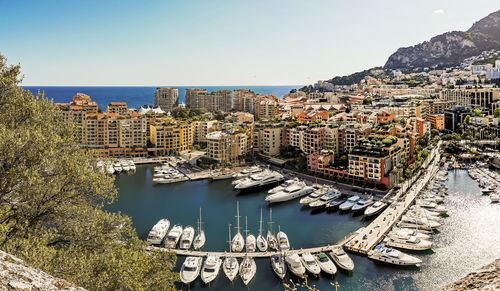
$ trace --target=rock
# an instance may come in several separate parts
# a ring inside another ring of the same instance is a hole
[[[4,252],[0,250],[0,290],[73,290],[84,291],[85,289],[75,286],[69,282],[52,276],[38,269],[33,268],[27,265],[20,259]]]
[[[467,290],[480,291],[487,291],[500,290],[500,258],[490,264],[485,266],[478,270],[470,273],[463,278],[449,284],[441,288],[442,291],[463,291]]]

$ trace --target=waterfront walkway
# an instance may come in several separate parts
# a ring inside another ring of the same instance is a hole
[[[406,185],[394,196],[395,201],[371,223],[345,244],[344,247],[349,250],[357,253],[366,254],[383,240],[384,236],[390,231],[395,223],[398,222],[410,205],[412,205],[416,197],[432,177],[436,174],[439,169],[439,164],[440,158],[439,149],[440,143],[438,146],[433,150],[429,156],[429,163],[427,167],[427,171],[423,177],[417,180],[412,186]],[[407,187],[410,187],[408,191],[405,191]]]
[[[160,247],[150,246],[147,250],[166,251],[171,251],[177,255],[186,256],[196,256],[200,257],[211,256],[216,256],[220,257],[227,256],[231,256],[237,258],[242,258],[246,256],[254,258],[263,258],[282,253],[281,251],[254,252],[249,253],[243,252],[219,252],[197,251],[191,250],[173,249],[169,249]],[[311,248],[299,249],[283,251],[284,254],[293,254],[314,253],[327,252],[331,251],[336,247],[341,246],[347,241],[351,240],[356,234],[355,232],[348,235],[341,240],[337,244]]]

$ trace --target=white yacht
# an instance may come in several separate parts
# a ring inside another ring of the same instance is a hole
[[[239,269],[239,263],[237,259],[232,256],[228,255],[226,255],[226,256],[223,263],[223,270],[227,278],[232,282],[238,273]],[[229,241],[228,239],[229,247],[229,251],[231,254],[231,225],[229,225]]]
[[[283,190],[287,187],[293,184],[298,182],[299,180],[296,178],[288,180],[287,180],[282,184],[273,188],[268,191],[268,194],[273,194],[279,192]]]
[[[266,239],[263,234],[262,227],[263,220],[262,219],[262,207],[261,209],[260,224],[259,229],[259,233],[257,237],[256,244],[259,251],[263,252],[267,251],[268,247],[268,244]]]
[[[220,258],[216,256],[210,255],[209,255],[205,261],[205,262],[201,271],[201,278],[204,283],[207,284],[213,281],[217,276],[219,272],[222,262]]]
[[[302,197],[311,193],[314,191],[314,188],[308,186],[302,181],[296,183],[289,186],[283,190],[274,194],[273,194],[266,196],[265,200],[269,203],[283,202]]]
[[[314,275],[319,275],[321,271],[321,267],[320,266],[311,253],[303,253],[301,256],[301,260],[303,264],[307,271]]]
[[[306,271],[305,267],[304,267],[298,254],[289,254],[285,256],[285,260],[288,266],[288,269],[295,275],[302,278],[304,275]]]
[[[420,266],[422,261],[419,259],[394,249],[384,247],[381,245],[377,245],[375,249],[368,252],[368,257],[371,259],[391,264],[398,265],[413,265]]]
[[[380,201],[378,201],[376,202],[370,206],[364,211],[364,215],[369,216],[371,216],[379,213],[389,205],[385,203]]]
[[[496,192],[497,193],[494,193],[490,195],[490,199],[491,203],[495,203],[500,202],[500,193]]]
[[[348,200],[345,198],[339,197],[337,198],[332,200],[328,202],[325,206],[327,210],[332,209],[333,209],[338,206],[342,204]]]
[[[373,204],[374,204],[373,198],[368,198],[370,199],[361,199],[357,201],[355,205],[352,206],[352,211],[354,212],[363,211],[368,207]]]
[[[241,265],[240,268],[240,276],[244,284],[247,285],[252,280],[255,275],[256,271],[256,264],[254,259],[250,257],[246,256],[243,260]]]
[[[279,249],[282,251],[286,251],[290,249],[290,244],[287,236],[285,232],[279,231],[277,234],[277,238],[279,245]]]
[[[206,241],[204,230],[202,230],[202,224],[201,211],[201,207],[200,209],[200,217],[198,221],[198,232],[193,242],[193,247],[196,251],[197,250],[201,249],[204,245]]]
[[[133,160],[129,160],[128,162],[130,170],[134,171],[136,170],[136,166]]]
[[[120,161],[121,166],[123,170],[123,171],[127,172],[130,171],[130,167],[128,163],[129,162],[125,160],[121,160],[123,161]]]
[[[106,173],[111,175],[115,173],[115,168],[114,170],[113,164],[109,163],[106,163]]]
[[[431,239],[431,235],[430,234],[421,232],[415,229],[403,228],[394,227],[388,234],[390,237],[390,235],[407,236],[414,236],[420,239],[427,240]]]
[[[324,206],[331,201],[335,199],[340,197],[341,194],[340,193],[330,192],[328,193],[323,195],[321,198],[314,201],[309,204],[309,207],[315,208]]]
[[[168,231],[170,224],[169,220],[167,219],[161,219],[153,226],[149,233],[146,241],[152,244],[160,245]]]
[[[315,254],[314,257],[316,261],[319,265],[322,271],[323,271],[328,274],[333,275],[335,275],[337,271],[337,269],[335,265],[331,259],[324,253],[317,253],[319,254]]]
[[[299,200],[299,203],[303,205],[309,205],[310,203],[315,201],[321,198],[327,191],[327,189],[323,188],[321,188],[316,190],[307,196],[303,197]]]
[[[187,257],[182,266],[180,272],[180,278],[183,283],[188,284],[194,281],[199,276],[202,264],[202,257]]]
[[[417,236],[406,235],[392,234],[387,236],[386,245],[389,246],[403,249],[412,250],[427,250],[432,248],[433,244],[432,242],[415,237]]]
[[[283,175],[275,171],[266,170],[264,171],[250,176],[235,186],[235,189],[240,190],[244,190],[273,184],[278,183],[283,180]]]
[[[183,229],[180,241],[180,249],[184,249],[186,250],[190,248],[192,244],[194,237],[194,233],[195,231],[193,227],[192,226],[188,226]]]
[[[170,248],[176,248],[178,242],[181,236],[182,232],[183,229],[181,225],[174,225],[170,231],[168,232],[167,237],[165,243],[166,246]]]
[[[339,208],[339,209],[343,211],[347,211],[351,209],[354,205],[360,198],[360,197],[356,195],[347,199],[347,201],[340,205]]]
[[[239,213],[239,203],[237,200],[237,216],[236,214],[237,222],[237,232],[235,236],[234,236],[232,240],[231,247],[232,251],[237,252],[241,252],[243,249],[245,244],[243,236],[240,231],[240,227],[239,218],[240,218]]]
[[[123,170],[119,161],[116,161],[113,165],[115,171],[117,172],[121,172]]]
[[[272,230],[272,223],[273,225],[272,218],[272,208],[270,208],[270,218],[268,231],[266,237],[267,242],[269,247],[274,250],[278,250],[279,249],[279,245],[275,235],[274,236],[274,232]]]
[[[256,250],[256,239],[254,235],[250,234],[247,228],[247,217],[245,217],[245,224],[246,240],[245,247],[247,252],[255,252]]]
[[[284,255],[281,253],[270,256],[272,257],[271,258],[271,265],[273,270],[278,277],[283,280],[284,276],[285,277],[287,269],[286,264],[284,260]]]
[[[401,227],[418,228],[426,230],[431,230],[439,227],[441,224],[435,221],[426,219],[427,218],[420,218],[412,217],[405,215],[403,215],[400,222],[397,225]]]
[[[350,257],[349,257],[341,246],[335,246],[330,253],[330,255],[335,263],[341,268],[348,271],[353,271],[354,269],[354,263]]]
[[[256,166],[252,166],[252,167],[245,169],[234,175],[235,178],[238,179],[244,178],[249,176],[253,174],[261,172],[262,170],[260,167]]]
[[[488,186],[482,189],[481,190],[482,193],[484,194],[488,194],[494,192],[496,190],[494,186]]]

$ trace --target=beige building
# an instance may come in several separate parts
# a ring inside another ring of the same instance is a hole
[[[281,143],[283,127],[271,127],[269,128],[265,128],[263,132],[262,147],[262,153],[265,155],[274,156],[279,154]]]
[[[186,107],[192,109],[199,109],[203,108],[210,112],[223,111],[227,112],[231,110],[232,106],[232,95],[231,91],[227,90],[221,90],[209,93],[204,89],[186,89],[186,94],[185,98],[186,102]]]
[[[451,90],[442,90],[440,93],[440,98],[443,100],[452,101],[456,105],[461,106],[474,105],[478,105],[484,108],[491,109],[491,104],[492,104],[499,100],[499,91],[494,89],[453,89]]]
[[[244,132],[238,132],[236,131],[231,133],[227,132],[219,131],[215,131],[210,133],[206,136],[207,141],[207,145],[206,156],[220,164],[229,165],[237,164],[239,159],[247,155],[250,141],[247,134]]]
[[[154,105],[159,107],[165,111],[170,111],[174,108],[178,106],[179,97],[177,88],[157,88],[154,97]]]
[[[238,89],[233,91],[233,109],[240,111],[251,112],[248,107],[248,105],[252,103],[256,96],[256,95],[253,91],[245,89]]]
[[[158,155],[168,155],[175,154],[188,149],[194,144],[194,124],[170,124],[158,123],[150,125],[150,141],[153,145],[152,150]]]

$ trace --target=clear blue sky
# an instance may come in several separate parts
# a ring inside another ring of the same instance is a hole
[[[46,0],[42,1],[0,0],[0,52],[7,57],[10,63],[21,63],[25,76],[24,85],[159,85],[163,86],[200,85],[301,85],[383,64],[391,53],[401,46],[413,45],[450,30],[467,30],[475,21],[500,8],[499,0],[458,1],[454,0],[281,0],[222,1],[216,0],[142,1],[114,1]]]

